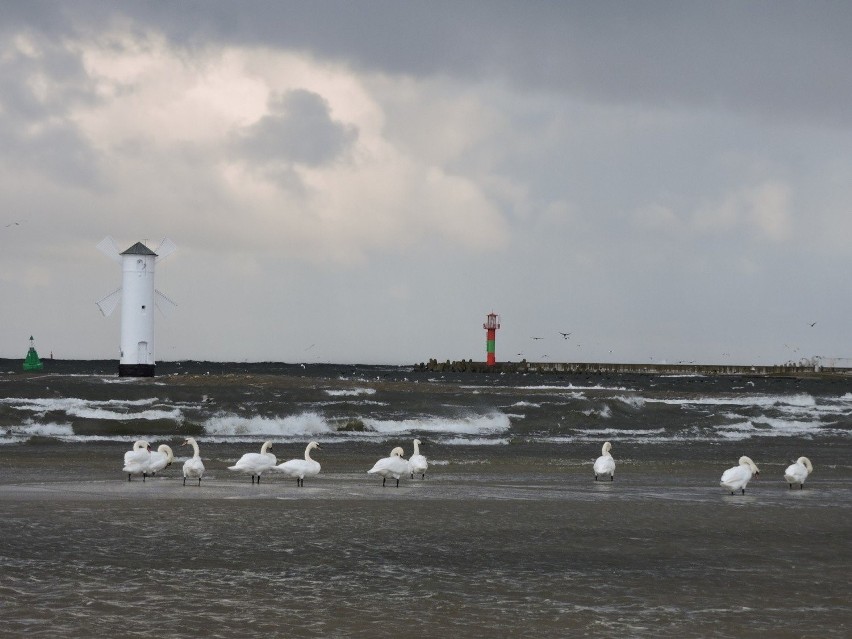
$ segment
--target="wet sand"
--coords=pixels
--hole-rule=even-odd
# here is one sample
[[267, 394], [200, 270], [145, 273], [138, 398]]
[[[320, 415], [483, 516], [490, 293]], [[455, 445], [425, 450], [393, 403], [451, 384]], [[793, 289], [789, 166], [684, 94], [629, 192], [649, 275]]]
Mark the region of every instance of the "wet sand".
[[629, 636], [634, 637], [847, 637], [852, 631], [850, 566], [852, 562], [852, 478], [846, 468], [819, 468], [804, 490], [789, 490], [770, 465], [743, 495], [730, 496], [717, 487], [719, 469], [707, 463], [678, 468], [668, 462], [626, 464], [614, 482], [593, 482], [583, 460], [567, 458], [561, 464], [516, 462], [538, 458], [536, 451], [481, 452], [487, 463], [435, 467], [425, 481], [404, 479], [398, 489], [353, 470], [369, 460], [360, 449], [325, 465], [323, 473], [300, 489], [280, 476], [254, 486], [222, 469], [229, 452], [211, 449], [210, 472], [200, 485], [182, 485], [178, 464], [145, 483], [117, 476], [111, 443], [94, 455], [78, 453], [63, 467], [60, 447], [29, 447], [30, 459], [0, 450], [0, 635], [14, 637], [170, 636], [394, 637], [399, 635], [477, 637]]

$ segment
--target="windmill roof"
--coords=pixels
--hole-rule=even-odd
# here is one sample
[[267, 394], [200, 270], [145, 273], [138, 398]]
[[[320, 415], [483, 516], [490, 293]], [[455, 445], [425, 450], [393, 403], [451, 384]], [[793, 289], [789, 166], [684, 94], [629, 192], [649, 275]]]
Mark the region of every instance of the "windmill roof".
[[139, 255], [156, 256], [156, 253], [140, 242], [137, 242], [132, 246], [125, 251], [120, 254], [122, 255]]

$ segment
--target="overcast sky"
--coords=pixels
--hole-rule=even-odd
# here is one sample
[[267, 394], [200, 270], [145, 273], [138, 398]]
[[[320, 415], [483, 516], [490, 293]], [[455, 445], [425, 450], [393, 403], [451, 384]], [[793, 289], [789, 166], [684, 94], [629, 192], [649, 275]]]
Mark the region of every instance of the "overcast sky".
[[497, 360], [774, 364], [810, 357], [852, 358], [852, 5], [845, 2], [343, 2], [46, 2], [0, 1], [0, 357], [24, 357], [31, 333], [41, 354], [64, 358], [119, 358], [120, 317], [103, 317], [95, 303], [121, 285], [121, 268], [95, 248], [109, 234], [123, 250], [141, 240], [154, 250], [166, 236], [179, 248], [157, 264], [156, 287], [179, 304], [172, 313], [156, 316], [156, 359], [409, 364], [431, 358], [485, 360], [485, 316], [493, 310], [501, 316]]

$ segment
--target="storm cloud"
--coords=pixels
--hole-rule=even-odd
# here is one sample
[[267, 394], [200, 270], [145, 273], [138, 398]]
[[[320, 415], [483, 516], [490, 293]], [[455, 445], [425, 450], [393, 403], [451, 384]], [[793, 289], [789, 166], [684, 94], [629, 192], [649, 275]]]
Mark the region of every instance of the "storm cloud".
[[837, 2], [455, 3], [187, 1], [178, 3], [4, 2], [0, 36], [0, 244], [3, 252], [0, 355], [22, 357], [30, 334], [62, 358], [115, 356], [118, 321], [100, 317], [93, 302], [117, 286], [119, 275], [93, 247], [106, 234], [125, 244], [169, 236], [180, 249], [158, 267], [158, 286], [179, 302], [178, 312], [158, 320], [158, 358], [256, 359], [406, 363], [435, 358], [484, 358], [483, 316], [493, 309], [504, 317], [497, 341], [498, 359], [775, 363], [819, 356], [841, 361], [849, 355], [844, 274], [850, 270], [850, 123], [850, 8]]

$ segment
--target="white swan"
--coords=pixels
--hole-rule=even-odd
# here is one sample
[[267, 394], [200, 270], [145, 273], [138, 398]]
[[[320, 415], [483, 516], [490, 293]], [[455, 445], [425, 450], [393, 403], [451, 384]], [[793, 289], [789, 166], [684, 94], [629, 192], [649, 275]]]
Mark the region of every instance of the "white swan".
[[414, 439], [413, 442], [414, 451], [408, 461], [411, 478], [413, 480], [415, 473], [422, 474], [422, 479], [425, 479], [425, 473], [428, 467], [426, 457], [419, 453], [419, 447], [421, 443], [419, 439]]
[[182, 445], [188, 445], [192, 446], [194, 453], [193, 457], [186, 460], [183, 466], [183, 473], [184, 479], [183, 484], [185, 487], [187, 478], [198, 478], [198, 485], [201, 486], [201, 479], [204, 473], [205, 469], [204, 465], [201, 459], [198, 444], [194, 438], [190, 437], [184, 441]]
[[725, 471], [721, 477], [720, 481], [720, 485], [730, 489], [732, 496], [736, 490], [741, 490], [745, 495], [745, 488], [753, 475], [759, 475], [759, 469], [751, 459], [746, 456], [739, 457], [739, 465]]
[[610, 442], [605, 442], [602, 447], [602, 455], [596, 459], [593, 466], [593, 470], [595, 477], [595, 481], [597, 481], [599, 475], [603, 476], [609, 473], [611, 482], [614, 480], [615, 462], [610, 452], [612, 447]]
[[151, 452], [148, 469], [151, 475], [171, 465], [174, 458], [172, 449], [167, 445], [161, 444], [156, 451]]
[[311, 458], [310, 453], [312, 449], [322, 450], [316, 441], [311, 441], [306, 447], [304, 455], [304, 459], [292, 459], [280, 464], [274, 468], [292, 478], [297, 478], [297, 486], [304, 486], [304, 476], [313, 477], [319, 474], [321, 468], [319, 463]]
[[403, 459], [404, 452], [401, 447], [396, 447], [391, 452], [389, 457], [383, 458], [377, 461], [373, 468], [366, 472], [370, 474], [377, 474], [383, 476], [383, 486], [385, 486], [386, 479], [390, 476], [396, 479], [396, 486], [399, 487], [399, 480], [401, 476], [409, 471], [409, 465], [407, 460]]
[[144, 483], [147, 474], [150, 460], [150, 446], [148, 442], [144, 440], [137, 440], [134, 444], [132, 450], [125, 452], [123, 472], [128, 473], [128, 481], [131, 481], [132, 474], [142, 474]]
[[261, 453], [246, 453], [237, 461], [235, 465], [228, 467], [229, 470], [251, 475], [252, 484], [255, 484], [255, 475], [257, 478], [257, 482], [259, 485], [262, 473], [275, 467], [277, 460], [275, 456], [269, 451], [272, 446], [272, 441], [267, 441], [262, 444]]
[[795, 463], [787, 467], [784, 474], [785, 479], [788, 483], [791, 490], [794, 484], [799, 483], [802, 490], [804, 482], [813, 470], [812, 464], [807, 457], [802, 456], [798, 458]]

